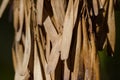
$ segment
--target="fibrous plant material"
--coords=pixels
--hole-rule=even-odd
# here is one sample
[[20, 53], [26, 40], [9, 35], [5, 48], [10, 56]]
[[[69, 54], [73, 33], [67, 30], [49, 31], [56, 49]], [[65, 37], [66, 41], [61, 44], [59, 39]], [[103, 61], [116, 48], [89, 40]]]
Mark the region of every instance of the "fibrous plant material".
[[[99, 69], [99, 58], [97, 52], [99, 50], [103, 50], [101, 49], [107, 48], [108, 53], [112, 54], [113, 52], [114, 54], [115, 40], [115, 27], [114, 4], [115, 0], [13, 0], [13, 22], [15, 33], [15, 37], [12, 49], [13, 60], [15, 72], [15, 80], [100, 80]], [[9, 0], [3, 0], [3, 3], [1, 4], [0, 11], [0, 18], [6, 6], [7, 5]]]

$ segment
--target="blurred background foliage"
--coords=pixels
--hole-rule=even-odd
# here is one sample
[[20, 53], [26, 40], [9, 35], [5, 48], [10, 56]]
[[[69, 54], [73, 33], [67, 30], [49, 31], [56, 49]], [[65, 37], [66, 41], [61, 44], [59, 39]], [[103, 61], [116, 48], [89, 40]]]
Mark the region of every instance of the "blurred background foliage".
[[[14, 80], [14, 72], [12, 60], [12, 55], [11, 50], [12, 44], [14, 40], [14, 31], [13, 26], [11, 21], [10, 21], [12, 17], [10, 11], [10, 6], [8, 5], [1, 19], [0, 20], [0, 80]], [[100, 68], [101, 76], [101, 80], [120, 80], [120, 11], [115, 11], [116, 25], [116, 48], [115, 53], [113, 57], [106, 54], [106, 50], [103, 50], [98, 52], [100, 59]], [[1, 0], [0, 1], [1, 3]]]

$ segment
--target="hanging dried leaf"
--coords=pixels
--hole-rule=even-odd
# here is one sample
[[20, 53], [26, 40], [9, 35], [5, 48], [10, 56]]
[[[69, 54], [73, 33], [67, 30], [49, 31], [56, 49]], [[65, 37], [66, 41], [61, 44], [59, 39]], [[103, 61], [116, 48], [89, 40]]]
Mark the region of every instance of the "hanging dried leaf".
[[[99, 61], [97, 50], [101, 50], [105, 47], [107, 47], [108, 54], [109, 53], [113, 53], [115, 50], [115, 17], [114, 6], [116, 1], [112, 0], [36, 0], [38, 1], [32, 0], [13, 0], [13, 24], [15, 32], [15, 38], [14, 43], [12, 49], [13, 62], [15, 71], [15, 80], [63, 80], [100, 80]], [[4, 0], [1, 5], [0, 8], [0, 17], [1, 17], [9, 1], [10, 0]]]
[[42, 25], [43, 12], [44, 0], [37, 0], [37, 24]]
[[22, 33], [23, 26], [24, 18], [24, 4], [25, 6], [24, 0], [20, 0], [19, 2], [18, 15], [18, 20], [19, 20], [18, 24], [19, 22], [18, 26], [19, 24], [18, 28], [19, 28], [16, 32], [16, 41], [20, 41]]
[[98, 0], [92, 0], [93, 4], [93, 8], [95, 16], [99, 15], [98, 14], [98, 10], [99, 12], [98, 7]]
[[49, 55], [48, 62], [48, 67], [47, 70], [48, 68], [48, 73], [51, 72], [55, 71], [57, 65], [59, 60], [60, 53], [60, 49], [61, 39], [57, 38], [60, 40], [56, 41], [56, 42], [54, 46], [51, 51], [51, 54]]
[[53, 25], [50, 19], [50, 17], [47, 17], [44, 23], [45, 29], [48, 34], [48, 37], [49, 35], [51, 42], [52, 40], [53, 45], [55, 42], [56, 37], [57, 39], [57, 33], [54, 26]]
[[78, 80], [78, 76], [80, 63], [79, 64], [81, 52], [82, 42], [82, 34], [81, 25], [81, 21], [80, 19], [78, 26], [77, 33], [77, 37], [76, 50], [75, 55], [74, 68], [72, 75], [72, 80]]
[[54, 18], [55, 18], [56, 25], [60, 30], [60, 26], [61, 28], [64, 20], [65, 13], [65, 10], [63, 4], [64, 6], [63, 2], [64, 4], [63, 0], [51, 0], [51, 4], [53, 9]]
[[116, 32], [115, 27], [115, 19], [114, 6], [114, 1], [112, 0], [109, 1], [108, 15], [108, 23], [107, 21], [108, 25], [108, 35], [107, 33], [108, 39], [108, 47], [109, 45], [108, 49], [108, 53], [109, 52], [113, 53], [115, 49], [115, 37], [116, 39], [115, 34], [115, 30]]
[[25, 49], [23, 58], [23, 62], [22, 66], [23, 64], [22, 69], [23, 67], [22, 72], [24, 75], [25, 73], [25, 72], [27, 69], [29, 61], [31, 48], [31, 41], [30, 28], [30, 14], [29, 12], [27, 16], [27, 12], [25, 12], [25, 18], [26, 16], [25, 20], [26, 18], [26, 34], [25, 45]]
[[35, 40], [34, 47], [34, 80], [43, 80], [42, 71], [42, 70], [39, 57], [38, 54], [36, 42]]
[[67, 12], [66, 13], [64, 22], [63, 27], [63, 34], [62, 38], [61, 51], [61, 59], [63, 60], [68, 58], [69, 54], [70, 47], [71, 43], [72, 36], [73, 26], [74, 28], [73, 24], [73, 20], [74, 22], [73, 17], [73, 0], [70, 0], [68, 4]]
[[0, 18], [1, 18], [3, 13], [9, 2], [9, 0], [3, 0], [0, 6]]
[[69, 80], [70, 78], [70, 71], [67, 64], [67, 61], [65, 59], [64, 64], [64, 73], [63, 80]]

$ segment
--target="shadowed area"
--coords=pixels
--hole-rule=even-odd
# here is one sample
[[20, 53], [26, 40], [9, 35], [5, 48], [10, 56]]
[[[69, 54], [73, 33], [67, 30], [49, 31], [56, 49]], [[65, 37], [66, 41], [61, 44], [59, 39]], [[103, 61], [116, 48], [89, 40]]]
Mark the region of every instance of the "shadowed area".
[[99, 52], [100, 61], [101, 73], [101, 80], [120, 80], [120, 73], [119, 75], [120, 69], [120, 11], [116, 11], [115, 13], [116, 23], [116, 44], [115, 53], [113, 57], [109, 56], [106, 54], [106, 50], [100, 51]]
[[14, 35], [14, 30], [12, 26], [12, 23], [9, 22], [9, 14], [10, 16], [9, 10], [9, 6], [8, 6], [3, 15], [1, 19], [0, 20], [0, 80], [13, 80], [14, 78], [14, 72], [12, 62], [12, 56], [11, 49], [13, 41]]

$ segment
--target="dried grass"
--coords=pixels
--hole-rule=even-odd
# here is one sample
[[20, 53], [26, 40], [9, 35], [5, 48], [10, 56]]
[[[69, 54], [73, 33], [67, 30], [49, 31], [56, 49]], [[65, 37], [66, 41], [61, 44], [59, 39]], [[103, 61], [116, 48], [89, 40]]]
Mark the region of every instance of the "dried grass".
[[[102, 49], [107, 46], [108, 52], [112, 53], [114, 52], [115, 38], [115, 24], [114, 9], [113, 0], [36, 0], [38, 1], [30, 0], [13, 0], [13, 21], [15, 32], [15, 38], [14, 43], [12, 49], [13, 60], [15, 72], [15, 80], [100, 80], [99, 69], [99, 60], [97, 52], [100, 49]], [[4, 11], [6, 6], [7, 5], [9, 0], [3, 0], [3, 2], [0, 7], [0, 18]]]

